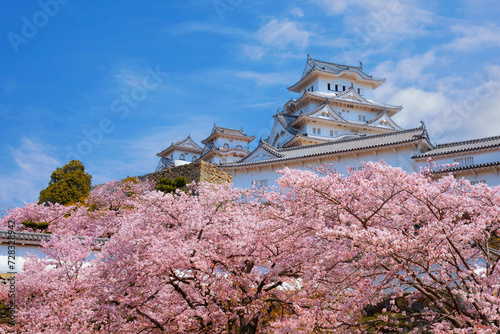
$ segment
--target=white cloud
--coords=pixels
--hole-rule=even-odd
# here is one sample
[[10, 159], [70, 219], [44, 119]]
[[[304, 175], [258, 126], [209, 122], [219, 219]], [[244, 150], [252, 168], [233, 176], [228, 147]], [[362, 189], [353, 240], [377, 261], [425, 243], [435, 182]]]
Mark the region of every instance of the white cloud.
[[426, 91], [416, 87], [408, 87], [410, 88], [401, 89], [395, 93], [391, 99], [389, 100], [391, 104], [399, 105], [403, 105], [404, 109], [398, 114], [394, 118], [396, 122], [405, 128], [413, 128], [419, 126], [421, 120], [426, 121], [427, 127], [430, 132], [436, 132], [441, 125], [434, 121], [436, 117], [440, 115], [442, 111], [446, 109], [450, 102], [449, 99], [440, 92], [430, 91]]
[[302, 17], [304, 16], [304, 12], [301, 8], [297, 7], [294, 7], [290, 10], [290, 14], [291, 12], [292, 16], [297, 17]]
[[175, 34], [188, 34], [204, 32], [230, 36], [239, 37], [249, 36], [251, 34], [246, 30], [232, 27], [225, 25], [208, 23], [204, 22], [190, 21], [179, 24], [168, 30], [168, 33]]
[[435, 75], [433, 71], [424, 72], [437, 63], [443, 63], [447, 60], [437, 57], [433, 51], [428, 51], [428, 52], [403, 59], [396, 63], [393, 61], [387, 61], [380, 64], [374, 69], [374, 74], [379, 77], [386, 77], [390, 84], [382, 87], [381, 90], [382, 91], [391, 84], [416, 84], [428, 86], [433, 80]]
[[[15, 266], [15, 270], [13, 270], [9, 267], [9, 263], [12, 263], [12, 258], [10, 258], [6, 255], [0, 255], [0, 273], [16, 272], [17, 273], [21, 272], [24, 264], [26, 262], [26, 258], [20, 256], [16, 254], [15, 261], [14, 260]], [[8, 247], [4, 246], [5, 248], [4, 253], [7, 253], [7, 248]]]
[[11, 157], [17, 167], [9, 174], [0, 174], [0, 183], [3, 187], [0, 187], [0, 206], [5, 207], [17, 206], [21, 205], [25, 202], [33, 202], [39, 197], [39, 192], [47, 186], [52, 172], [58, 167], [62, 167], [60, 161], [55, 158], [51, 148], [26, 138], [22, 138], [22, 144], [17, 148], [11, 148]]
[[256, 81], [257, 85], [273, 85], [278, 84], [283, 85], [287, 85], [295, 79], [295, 75], [291, 75], [290, 73], [261, 73], [250, 71], [242, 71], [234, 73], [239, 77], [245, 79], [250, 79]]
[[338, 15], [342, 13], [343, 13], [347, 6], [347, 4], [346, 0], [311, 0], [312, 2], [321, 8], [325, 10], [328, 15]]
[[[374, 0], [352, 0], [348, 2], [332, 0], [309, 0], [324, 12], [330, 15], [336, 15], [343, 14], [337, 19], [342, 20], [344, 34], [338, 36], [346, 40], [339, 47], [343, 49], [343, 59], [365, 59], [372, 54], [393, 53], [395, 48], [401, 48], [400, 42], [428, 34], [431, 25], [435, 25], [437, 21], [437, 16], [426, 9], [425, 3], [416, 3], [405, 0], [384, 1]], [[440, 22], [444, 22], [444, 18], [440, 18]]]
[[244, 56], [254, 60], [261, 60], [265, 53], [263, 46], [257, 46], [243, 45], [243, 54]]
[[306, 48], [309, 44], [309, 40], [311, 36], [311, 33], [298, 27], [297, 23], [286, 19], [280, 21], [276, 19], [273, 19], [256, 32], [257, 39], [267, 46], [281, 48], [279, 49], [284, 49], [290, 46], [301, 49]]
[[[214, 119], [210, 117], [200, 116], [198, 117], [187, 117], [185, 123], [162, 127], [158, 128], [152, 133], [139, 138], [129, 139], [117, 142], [114, 146], [119, 147], [123, 147], [123, 155], [118, 159], [103, 159], [92, 161], [86, 166], [88, 171], [93, 177], [93, 184], [101, 184], [113, 180], [125, 178], [127, 176], [136, 176], [154, 172], [160, 159], [155, 155], [172, 144], [173, 142], [183, 139], [189, 135], [202, 147], [201, 140], [205, 139], [210, 133]], [[222, 126], [232, 126], [229, 124], [219, 124]]]
[[500, 28], [496, 26], [491, 26], [461, 25], [456, 25], [451, 27], [452, 32], [462, 35], [460, 37], [445, 46], [446, 48], [458, 51], [472, 51], [480, 49], [495, 47], [500, 47]]
[[281, 107], [283, 103], [282, 102], [281, 100], [274, 100], [276, 101], [271, 101], [267, 102], [250, 104], [241, 105], [240, 107], [243, 108], [256, 108], [269, 107], [274, 106]]
[[431, 51], [424, 54], [403, 59], [396, 63], [389, 61], [380, 64], [374, 71], [379, 75], [387, 74], [388, 82], [375, 91], [376, 99], [391, 104], [403, 106], [403, 110], [393, 118], [397, 123], [406, 128], [418, 127], [420, 119], [425, 121], [432, 140], [438, 143], [497, 135], [500, 121], [500, 72], [500, 66], [485, 66], [481, 72], [474, 76], [465, 78], [454, 74], [447, 76], [436, 76], [433, 66], [446, 63], [446, 59], [438, 57]]

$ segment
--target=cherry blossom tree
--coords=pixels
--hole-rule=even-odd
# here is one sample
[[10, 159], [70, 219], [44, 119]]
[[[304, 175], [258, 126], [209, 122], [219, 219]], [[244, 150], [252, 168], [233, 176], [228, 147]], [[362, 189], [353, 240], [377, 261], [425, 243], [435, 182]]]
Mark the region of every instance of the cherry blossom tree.
[[[304, 228], [331, 243], [316, 271], [332, 282], [326, 286], [345, 284], [345, 291], [355, 299], [341, 306], [318, 307], [313, 313], [319, 316], [315, 320], [317, 326], [334, 332], [375, 329], [388, 325], [397, 327], [405, 322], [416, 324], [438, 333], [495, 332], [500, 328], [499, 270], [497, 257], [492, 257], [488, 249], [491, 232], [498, 230], [500, 218], [500, 189], [480, 185], [472, 186], [466, 180], [456, 181], [451, 175], [434, 181], [425, 173], [409, 175], [400, 169], [388, 167], [384, 164], [368, 163], [362, 171], [351, 171], [348, 177], [324, 167], [314, 172], [285, 169], [279, 183], [282, 188], [288, 187], [287, 200], [280, 203], [286, 211], [292, 213], [287, 219], [294, 222], [299, 220], [309, 222]], [[393, 305], [377, 319], [359, 323], [367, 305], [380, 302], [390, 294]], [[410, 314], [398, 309], [394, 302], [397, 296], [404, 297], [411, 303], [424, 301], [425, 306], [421, 311]], [[352, 274], [347, 280], [338, 273], [342, 272]], [[340, 310], [340, 314], [330, 314], [331, 309]]]
[[[491, 255], [488, 242], [500, 225], [500, 189], [456, 180], [450, 175], [434, 181], [428, 172], [409, 174], [381, 163], [367, 163], [362, 171], [349, 171], [347, 177], [328, 166], [309, 171], [283, 169], [278, 189], [235, 189], [228, 185], [193, 184], [191, 194], [180, 191], [170, 194], [155, 191], [150, 183], [110, 184], [94, 189], [84, 205], [67, 207], [30, 205], [10, 212], [3, 220], [51, 221], [52, 240], [43, 246], [48, 258], [30, 258], [17, 278], [18, 300], [17, 325], [4, 330], [31, 333], [49, 332], [68, 333], [356, 333], [392, 331], [450, 333], [491, 333], [500, 331], [499, 269], [497, 257]], [[96, 251], [95, 237], [110, 236], [106, 244]], [[370, 312], [376, 305], [384, 305], [379, 312]], [[75, 235], [87, 237], [76, 240]]]

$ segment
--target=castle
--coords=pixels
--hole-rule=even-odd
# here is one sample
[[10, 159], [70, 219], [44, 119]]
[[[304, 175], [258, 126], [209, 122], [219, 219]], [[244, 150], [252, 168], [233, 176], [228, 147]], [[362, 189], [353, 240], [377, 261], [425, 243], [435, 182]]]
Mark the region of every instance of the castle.
[[332, 164], [339, 172], [346, 172], [347, 165], [354, 170], [362, 167], [361, 161], [384, 161], [394, 167], [399, 167], [410, 173], [418, 171], [431, 158], [438, 164], [455, 164], [453, 166], [435, 173], [435, 177], [451, 172], [458, 178], [464, 177], [474, 183], [500, 184], [500, 136], [437, 145], [433, 144], [423, 122], [419, 127], [404, 130], [391, 119], [402, 107], [375, 101], [372, 92], [386, 81], [382, 78], [375, 78], [364, 72], [362, 63], [358, 66], [349, 66], [313, 59], [308, 55], [305, 67], [299, 80], [287, 89], [301, 96], [297, 98], [291, 98], [274, 116], [274, 124], [269, 137], [260, 140], [257, 148], [250, 152], [248, 144], [256, 138], [238, 130], [214, 126], [209, 136], [202, 141], [203, 147], [194, 142], [190, 136], [171, 145], [158, 154], [160, 162], [156, 171], [200, 160], [216, 164], [233, 176], [233, 184], [238, 187], [263, 186], [273, 185], [280, 175], [275, 172], [285, 167], [303, 169], [327, 163]]

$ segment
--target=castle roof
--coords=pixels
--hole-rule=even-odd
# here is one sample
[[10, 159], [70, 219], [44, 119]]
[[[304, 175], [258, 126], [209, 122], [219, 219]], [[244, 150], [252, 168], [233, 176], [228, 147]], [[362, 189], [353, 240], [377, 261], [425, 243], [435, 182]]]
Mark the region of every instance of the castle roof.
[[166, 157], [172, 152], [176, 150], [186, 151], [194, 153], [201, 153], [203, 150], [200, 146], [195, 143], [189, 135], [189, 136], [175, 143], [173, 143], [167, 148], [161, 152], [156, 154], [158, 155], [156, 156], [162, 157]]
[[300, 98], [296, 99], [292, 99], [286, 103], [299, 106], [304, 103], [306, 103], [311, 100], [317, 100], [315, 101], [325, 100], [330, 103], [343, 104], [351, 104], [372, 109], [377, 109], [381, 111], [385, 109], [390, 116], [392, 116], [401, 110], [403, 106], [397, 106], [383, 103], [368, 99], [365, 98], [358, 93], [351, 87], [347, 90], [339, 94], [322, 92], [317, 91], [313, 92], [304, 92]]
[[471, 171], [476, 171], [493, 168], [497, 169], [500, 168], [500, 161], [495, 161], [497, 162], [490, 162], [465, 166], [455, 166], [438, 170], [433, 172], [433, 174], [453, 173], [457, 173]]
[[346, 75], [353, 76], [359, 81], [369, 82], [376, 88], [386, 81], [386, 78], [374, 78], [364, 72], [362, 65], [358, 66], [345, 65], [313, 59], [308, 55], [308, 56], [305, 68], [299, 81], [288, 88], [291, 91], [296, 92], [300, 92], [305, 83], [309, 81], [314, 75], [323, 74], [338, 77]]
[[[407, 130], [391, 132], [392, 133], [366, 136], [358, 138], [341, 140], [319, 144], [312, 145], [278, 149], [262, 141], [256, 149], [246, 157], [238, 162], [234, 163], [224, 164], [223, 167], [234, 168], [273, 163], [276, 163], [293, 160], [302, 160], [305, 158], [328, 156], [333, 156], [341, 154], [356, 152], [391, 146], [397, 146], [408, 143], [424, 140], [431, 146], [425, 127], [422, 125], [421, 127]], [[258, 150], [267, 155], [264, 159], [252, 160], [256, 156]]]
[[483, 150], [491, 149], [500, 147], [500, 136], [496, 136], [494, 137], [490, 137], [450, 143], [436, 145], [435, 148], [422, 154], [413, 157], [411, 157], [415, 159], [432, 157], [437, 156], [449, 155], [468, 152], [472, 151]]
[[211, 134], [205, 139], [201, 142], [204, 144], [213, 140], [219, 137], [224, 137], [228, 138], [241, 140], [247, 142], [251, 142], [256, 137], [246, 135], [243, 131], [243, 129], [237, 130], [239, 129], [235, 129], [220, 127], [214, 124]]
[[399, 127], [395, 129], [391, 128], [373, 125], [366, 122], [350, 121], [331, 119], [324, 118], [312, 117], [306, 114], [300, 114], [296, 120], [289, 125], [292, 126], [299, 126], [300, 124], [315, 123], [319, 122], [328, 123], [333, 125], [346, 126], [350, 129], [357, 129], [363, 131], [368, 130], [372, 130], [376, 132], [390, 132], [394, 131], [401, 130]]

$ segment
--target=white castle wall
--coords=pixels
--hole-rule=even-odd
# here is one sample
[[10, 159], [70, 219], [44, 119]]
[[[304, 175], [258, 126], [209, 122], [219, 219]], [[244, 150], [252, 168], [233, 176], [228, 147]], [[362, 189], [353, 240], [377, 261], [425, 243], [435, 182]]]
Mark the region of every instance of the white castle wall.
[[310, 167], [318, 166], [325, 163], [330, 163], [340, 172], [347, 176], [347, 166], [354, 168], [362, 167], [362, 161], [366, 162], [371, 161], [378, 161], [382, 160], [390, 165], [394, 167], [399, 167], [408, 172], [413, 172], [418, 171], [418, 166], [410, 157], [417, 153], [412, 146], [405, 146], [397, 149], [395, 154], [392, 148], [377, 151], [377, 156], [371, 151], [359, 153], [357, 158], [352, 154], [339, 156], [339, 161], [334, 157], [323, 158], [319, 160], [315, 158], [306, 160], [305, 158], [302, 165], [298, 162], [283, 162], [283, 164], [275, 165], [271, 167], [267, 166], [249, 166], [246, 171], [242, 169], [228, 170], [233, 176], [233, 186], [243, 188], [251, 187], [254, 181], [266, 181], [269, 186], [276, 185], [276, 181], [281, 175], [276, 172], [286, 167], [302, 170], [310, 170]]

